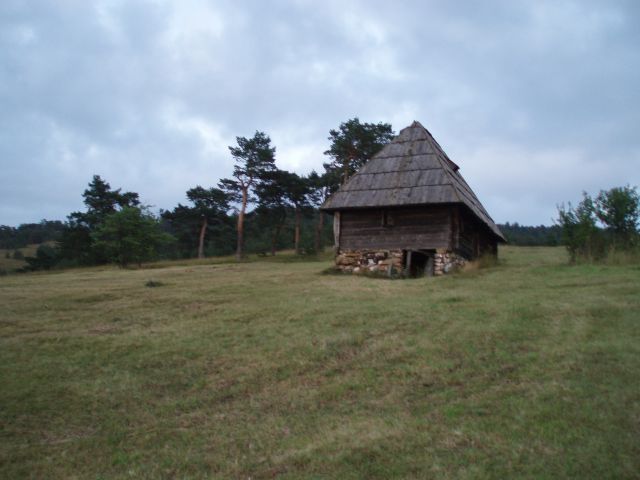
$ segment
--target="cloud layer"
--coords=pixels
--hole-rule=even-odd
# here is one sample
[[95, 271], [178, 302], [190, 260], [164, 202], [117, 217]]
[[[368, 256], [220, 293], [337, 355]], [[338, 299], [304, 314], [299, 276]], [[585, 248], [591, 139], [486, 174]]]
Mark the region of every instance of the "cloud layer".
[[526, 224], [550, 223], [558, 202], [578, 199], [581, 191], [640, 184], [640, 49], [640, 11], [637, 2], [557, 1], [428, 2], [336, 1], [253, 1], [157, 0], [35, 1], [3, 0], [0, 11], [0, 225], [63, 218], [70, 212], [82, 208], [81, 194], [93, 174], [100, 174], [114, 186], [139, 192], [144, 202], [165, 209], [184, 201], [184, 191], [196, 185], [211, 186], [232, 171], [227, 146], [259, 129], [268, 133], [276, 146], [279, 166], [302, 173], [321, 168], [329, 130], [351, 117], [392, 123], [396, 131], [419, 119], [438, 139], [497, 222], [516, 221]]

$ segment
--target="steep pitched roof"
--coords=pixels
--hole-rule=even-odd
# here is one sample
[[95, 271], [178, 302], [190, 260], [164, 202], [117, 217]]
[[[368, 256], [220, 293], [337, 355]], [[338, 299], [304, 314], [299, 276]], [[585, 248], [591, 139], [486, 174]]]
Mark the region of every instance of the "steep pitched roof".
[[419, 122], [414, 121], [412, 125], [402, 130], [396, 138], [371, 159], [344, 185], [326, 201], [322, 208], [328, 211], [357, 208], [402, 206], [450, 203], [466, 205], [495, 235], [504, 240], [503, 235], [459, 172], [459, 167], [450, 159], [430, 133]]

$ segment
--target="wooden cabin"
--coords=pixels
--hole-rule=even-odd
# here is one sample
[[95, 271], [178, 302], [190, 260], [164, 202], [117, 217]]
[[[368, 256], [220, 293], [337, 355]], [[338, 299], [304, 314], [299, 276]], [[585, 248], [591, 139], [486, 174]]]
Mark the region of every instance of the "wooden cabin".
[[337, 267], [346, 272], [396, 274], [401, 272], [414, 276], [446, 273], [484, 254], [497, 255], [497, 244], [505, 241], [503, 235], [459, 172], [459, 167], [450, 159], [430, 133], [417, 121], [402, 130], [397, 137], [372, 158], [328, 199], [321, 209], [334, 214], [334, 230]]

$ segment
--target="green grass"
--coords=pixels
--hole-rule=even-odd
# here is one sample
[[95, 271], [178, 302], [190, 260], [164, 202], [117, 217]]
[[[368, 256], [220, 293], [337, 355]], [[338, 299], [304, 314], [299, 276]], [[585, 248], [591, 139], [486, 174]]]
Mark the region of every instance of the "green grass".
[[237, 264], [226, 261], [165, 263], [141, 270], [100, 268], [0, 277], [0, 475], [4, 478], [383, 478], [638, 478], [640, 462], [640, 266], [568, 266], [562, 248], [503, 248], [499, 266], [446, 277], [399, 281], [320, 274], [329, 261], [295, 261], [286, 256]]

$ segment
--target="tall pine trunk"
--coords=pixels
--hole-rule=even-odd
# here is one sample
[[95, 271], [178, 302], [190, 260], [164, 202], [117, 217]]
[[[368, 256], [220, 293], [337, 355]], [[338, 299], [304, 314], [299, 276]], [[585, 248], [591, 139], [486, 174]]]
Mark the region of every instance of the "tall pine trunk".
[[203, 260], [204, 256], [204, 241], [208, 224], [208, 222], [206, 216], [203, 216], [203, 218], [200, 232], [199, 237], [198, 254], [198, 258]]
[[242, 260], [243, 256], [243, 245], [244, 223], [244, 219], [248, 198], [248, 187], [242, 187], [242, 199], [241, 208], [238, 216], [237, 227], [237, 246], [236, 257], [237, 261]]
[[295, 250], [296, 254], [300, 254], [300, 230], [301, 216], [300, 207], [296, 206], [295, 209], [295, 227], [294, 242]]

